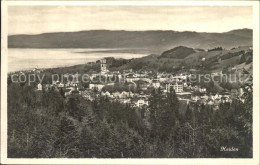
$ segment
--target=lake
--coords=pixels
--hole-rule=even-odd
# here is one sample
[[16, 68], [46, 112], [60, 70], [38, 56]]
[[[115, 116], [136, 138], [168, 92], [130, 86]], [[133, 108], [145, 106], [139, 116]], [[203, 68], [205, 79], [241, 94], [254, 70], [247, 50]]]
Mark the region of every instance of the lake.
[[148, 55], [147, 53], [131, 53], [122, 51], [121, 53], [119, 49], [29, 49], [13, 48], [9, 48], [8, 51], [8, 72], [10, 72], [33, 69], [37, 67], [40, 68], [50, 68], [66, 66], [70, 66], [74, 65], [88, 63], [86, 62], [96, 61], [105, 57], [123, 58], [127, 59], [136, 58], [142, 57]]

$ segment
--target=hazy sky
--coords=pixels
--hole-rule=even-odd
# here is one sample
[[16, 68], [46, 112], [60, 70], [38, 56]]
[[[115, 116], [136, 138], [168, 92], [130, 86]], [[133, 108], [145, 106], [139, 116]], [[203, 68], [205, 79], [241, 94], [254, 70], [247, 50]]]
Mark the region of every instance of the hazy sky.
[[221, 7], [223, 6], [205, 7], [171, 6], [166, 7], [164, 6], [119, 6], [115, 7], [111, 6], [12, 6], [8, 8], [8, 26], [9, 34], [36, 34], [48, 32], [56, 32], [75, 31], [101, 29], [118, 30], [167, 30], [186, 31], [209, 32], [224, 32], [235, 29], [246, 28], [252, 28], [252, 8], [243, 6], [239, 7]]

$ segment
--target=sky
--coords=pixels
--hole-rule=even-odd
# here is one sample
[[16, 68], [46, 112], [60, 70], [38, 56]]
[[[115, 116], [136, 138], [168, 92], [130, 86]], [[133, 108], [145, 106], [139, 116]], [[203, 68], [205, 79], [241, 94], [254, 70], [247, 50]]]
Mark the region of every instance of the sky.
[[67, 32], [89, 30], [98, 30], [102, 29], [113, 30], [127, 30], [132, 31], [155, 30], [193, 31], [200, 32], [225, 32], [236, 29], [247, 28], [252, 28], [253, 24], [252, 7], [244, 6], [197, 6], [193, 7], [185, 6], [61, 6], [8, 6], [8, 35], [21, 34], [37, 34], [49, 32]]

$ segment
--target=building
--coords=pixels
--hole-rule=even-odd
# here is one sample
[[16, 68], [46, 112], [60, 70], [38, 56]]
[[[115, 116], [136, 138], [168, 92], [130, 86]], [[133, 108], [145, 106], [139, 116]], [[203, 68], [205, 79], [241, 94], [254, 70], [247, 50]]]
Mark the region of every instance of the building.
[[139, 80], [134, 82], [138, 85], [136, 86], [143, 90], [147, 90], [148, 86], [149, 86], [149, 82], [143, 81], [144, 80]]
[[41, 91], [42, 90], [42, 86], [40, 82], [37, 86], [38, 89], [36, 89]]
[[101, 90], [104, 86], [104, 84], [96, 84], [93, 83], [89, 84], [89, 89], [101, 91]]
[[148, 106], [149, 104], [148, 105], [148, 100], [147, 100], [143, 98], [139, 98], [135, 103], [136, 108], [137, 107]]
[[213, 100], [210, 100], [206, 103], [209, 105], [214, 105], [214, 104]]
[[170, 83], [166, 84], [166, 92], [170, 92], [170, 89], [173, 88], [177, 94], [178, 93], [183, 92], [183, 83], [179, 82], [172, 82], [174, 83]]
[[218, 94], [212, 94], [210, 95], [210, 99], [214, 101], [214, 100], [219, 99], [221, 99], [222, 95], [217, 93]]
[[66, 96], [70, 95], [72, 90], [70, 89], [65, 89], [64, 92], [65, 92], [65, 96]]
[[159, 88], [160, 87], [160, 83], [158, 79], [154, 79], [152, 82], [152, 86], [155, 88]]
[[244, 93], [244, 89], [243, 88], [239, 88], [238, 90], [240, 98], [241, 97], [242, 97]]
[[201, 96], [201, 99], [208, 100], [209, 99], [208, 95], [205, 94]]
[[199, 88], [199, 92], [204, 93], [206, 93], [206, 88]]
[[124, 99], [119, 99], [119, 103], [120, 102], [124, 104], [131, 104], [131, 99], [127, 98], [122, 98]]
[[112, 93], [112, 94], [114, 98], [120, 98], [121, 93], [117, 91], [115, 92]]
[[200, 100], [200, 97], [196, 95], [191, 95], [191, 100], [196, 101]]
[[228, 102], [231, 103], [233, 101], [229, 98], [231, 97], [224, 96], [222, 97], [221, 98], [222, 103]]
[[130, 96], [129, 92], [123, 91], [122, 91], [119, 96], [121, 98], [128, 98]]
[[191, 99], [187, 99], [179, 98], [179, 101], [181, 101], [187, 104], [189, 104], [190, 100]]
[[130, 74], [126, 76], [126, 82], [133, 82], [135, 80], [134, 75], [135, 74]]
[[101, 68], [101, 74], [106, 74], [108, 71], [107, 66], [106, 59], [102, 59], [100, 60], [101, 64], [100, 62]]
[[181, 81], [183, 80], [183, 77], [181, 76], [173, 76], [175, 77], [171, 77], [170, 80], [171, 81], [175, 81], [173, 82], [178, 81], [176, 82]]
[[46, 91], [49, 91], [51, 87], [51, 85], [50, 84], [46, 84], [44, 87], [45, 92]]
[[107, 92], [102, 92], [101, 95], [104, 96], [111, 97], [111, 96], [110, 92], [106, 91]]

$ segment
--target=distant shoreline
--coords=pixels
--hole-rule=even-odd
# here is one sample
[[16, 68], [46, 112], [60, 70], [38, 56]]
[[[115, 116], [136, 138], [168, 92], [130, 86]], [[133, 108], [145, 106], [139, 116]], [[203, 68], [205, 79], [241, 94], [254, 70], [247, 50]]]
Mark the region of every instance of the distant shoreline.
[[142, 53], [140, 54], [151, 54], [155, 52], [153, 51], [152, 51], [145, 49], [116, 49], [114, 50], [108, 50], [94, 51], [86, 52], [88, 51], [76, 52], [77, 53], [83, 53], [87, 54], [96, 53], [127, 53], [138, 54]]
[[[100, 59], [107, 57], [112, 57], [116, 59], [122, 58], [123, 59], [139, 58], [138, 54], [142, 55], [140, 57], [146, 56], [150, 54], [149, 51], [142, 49], [112, 49], [86, 49], [82, 48], [76, 49], [75, 48], [71, 49], [64, 48], [60, 49], [46, 49], [24, 48], [9, 48], [9, 50], [16, 50], [15, 54], [9, 55], [13, 52], [9, 52], [8, 63], [8, 74], [19, 72], [27, 72], [32, 70], [36, 68], [45, 70], [46, 69], [51, 69], [67, 67], [71, 67], [79, 65], [84, 65], [89, 62], [94, 62]], [[57, 57], [61, 54], [60, 58], [48, 58], [48, 56], [52, 56], [52, 54]], [[28, 57], [28, 51], [32, 56], [37, 55], [35, 58], [30, 59], [31, 56]], [[20, 58], [23, 54], [27, 54], [21, 62]], [[44, 55], [48, 52], [54, 50], [51, 55]], [[39, 57], [35, 52], [39, 51]], [[68, 51], [70, 56], [66, 56]], [[65, 51], [65, 58], [63, 60]], [[22, 50], [21, 54], [19, 50]], [[83, 57], [85, 53], [86, 57]], [[92, 58], [93, 55], [96, 58]], [[10, 58], [15, 58], [11, 60]], [[29, 52], [33, 51], [33, 53]], [[133, 56], [132, 58], [131, 53]], [[122, 53], [122, 55], [119, 54]], [[21, 67], [21, 69], [18, 68]]]

